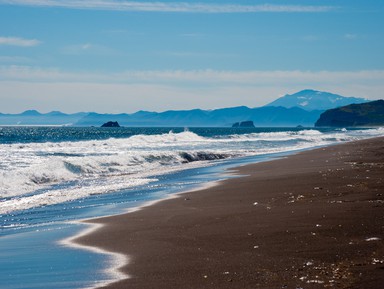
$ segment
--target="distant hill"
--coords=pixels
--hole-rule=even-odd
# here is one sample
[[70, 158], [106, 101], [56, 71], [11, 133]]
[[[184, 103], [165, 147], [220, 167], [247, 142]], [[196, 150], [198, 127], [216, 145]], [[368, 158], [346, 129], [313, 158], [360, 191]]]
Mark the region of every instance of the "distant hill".
[[384, 126], [384, 100], [379, 100], [360, 104], [354, 104], [334, 109], [328, 110], [321, 114], [320, 118], [315, 124], [315, 126], [320, 127], [349, 127]]
[[284, 126], [289, 127], [304, 126], [311, 127], [319, 119], [320, 115], [324, 110], [341, 106], [352, 103], [363, 103], [368, 101], [362, 98], [346, 97], [330, 93], [311, 90], [304, 90], [294, 94], [284, 96], [265, 106], [256, 108], [251, 108], [243, 106], [210, 110], [195, 109], [189, 110], [172, 110], [161, 112], [140, 111], [130, 114], [125, 113], [119, 114], [101, 114], [93, 112], [87, 113], [82, 112], [73, 114], [66, 114], [59, 111], [53, 111], [49, 113], [43, 114], [35, 110], [29, 110], [19, 114], [0, 114], [0, 125], [56, 125], [79, 126], [94, 126], [98, 127], [105, 123], [110, 121], [117, 122], [122, 126], [141, 127], [157, 126], [158, 127], [231, 127], [234, 123], [246, 120], [252, 121], [256, 127], [269, 126], [279, 127]]
[[37, 116], [41, 116], [41, 113], [37, 112], [39, 111], [33, 110], [26, 110], [28, 111], [23, 111], [25, 112], [21, 113], [21, 115], [26, 116], [36, 117]]
[[291, 95], [288, 94], [266, 105], [267, 106], [281, 106], [287, 108], [298, 107], [309, 111], [314, 110], [325, 110], [356, 103], [356, 104], [361, 103], [367, 102], [369, 100], [362, 98], [350, 97], [346, 97], [339, 95], [327, 92], [323, 92], [314, 90], [306, 89]]
[[309, 112], [299, 108], [267, 107], [253, 108], [243, 107], [238, 107], [210, 110], [202, 110], [198, 109], [177, 111], [172, 110], [163, 112], [150, 112], [142, 111], [131, 114], [108, 114], [88, 113], [66, 114], [59, 112], [53, 112], [42, 114], [36, 111], [30, 111], [19, 114], [0, 114], [0, 125], [56, 125], [79, 126], [94, 126], [98, 127], [105, 123], [110, 121], [117, 122], [122, 126], [141, 127], [145, 126], [170, 127], [231, 127], [234, 123], [244, 121], [244, 119], [253, 121], [256, 126], [287, 126], [287, 127], [300, 125], [305, 126], [313, 126], [314, 122], [318, 119], [322, 111], [313, 111]]
[[308, 111], [298, 108], [268, 107], [250, 108], [244, 106], [213, 110], [202, 110], [198, 109], [181, 111], [167, 111], [159, 113], [155, 112], [143, 112], [132, 114], [122, 114], [116, 115], [91, 113], [85, 116], [76, 123], [77, 126], [98, 126], [103, 123], [111, 120], [118, 121], [121, 126], [146, 126], [169, 127], [231, 127], [234, 123], [242, 121], [245, 119], [254, 121], [255, 126], [287, 126], [287, 127], [300, 125], [307, 126], [313, 126], [314, 122], [318, 119], [322, 111]]
[[82, 118], [88, 114], [83, 112], [72, 114], [65, 114], [61, 112], [55, 111], [46, 114], [42, 114], [35, 110], [28, 110], [24, 112], [19, 114], [0, 114], [0, 125], [73, 125], [77, 122]]

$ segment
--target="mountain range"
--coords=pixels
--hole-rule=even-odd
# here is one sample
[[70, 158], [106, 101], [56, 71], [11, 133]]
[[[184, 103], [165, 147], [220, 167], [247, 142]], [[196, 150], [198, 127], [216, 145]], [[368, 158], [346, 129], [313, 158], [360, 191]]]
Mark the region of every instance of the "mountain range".
[[88, 113], [84, 112], [72, 114], [66, 114], [58, 111], [42, 114], [35, 110], [29, 110], [19, 114], [0, 114], [0, 125], [56, 125], [79, 126], [100, 126], [104, 123], [110, 121], [116, 121], [122, 126], [130, 126], [134, 127], [147, 126], [170, 127], [230, 127], [233, 123], [250, 120], [254, 122], [255, 126], [285, 126], [289, 127], [301, 125], [310, 127], [314, 125], [319, 118], [322, 112], [326, 110], [354, 103], [363, 103], [369, 101], [363, 98], [347, 97], [331, 93], [307, 89], [291, 95], [286, 95], [262, 107], [252, 108], [243, 106], [210, 110], [195, 109], [189, 110], [171, 110], [163, 112], [158, 112], [140, 111], [130, 114], [101, 114], [93, 112]]

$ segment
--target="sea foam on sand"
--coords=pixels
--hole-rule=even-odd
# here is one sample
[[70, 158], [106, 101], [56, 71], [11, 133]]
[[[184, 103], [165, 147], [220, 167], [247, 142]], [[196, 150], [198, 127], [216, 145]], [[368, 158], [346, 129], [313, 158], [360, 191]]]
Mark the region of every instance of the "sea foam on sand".
[[129, 257], [124, 254], [117, 253], [108, 251], [98, 247], [89, 246], [82, 244], [77, 243], [75, 240], [91, 233], [99, 229], [104, 226], [103, 224], [91, 223], [85, 223], [82, 221], [75, 221], [69, 223], [85, 225], [88, 227], [80, 232], [80, 233], [60, 241], [59, 240], [59, 244], [65, 246], [77, 249], [85, 250], [93, 252], [99, 254], [107, 255], [109, 257], [106, 266], [105, 273], [111, 278], [107, 280], [98, 280], [93, 284], [84, 288], [84, 289], [88, 289], [105, 286], [112, 283], [117, 282], [121, 280], [131, 277], [123, 272], [119, 269], [129, 263]]
[[[107, 280], [99, 280], [89, 286], [82, 288], [83, 289], [92, 289], [106, 286], [119, 281], [130, 278], [129, 275], [122, 272], [121, 268], [129, 264], [130, 259], [128, 255], [109, 251], [99, 247], [90, 246], [78, 243], [77, 240], [98, 230], [105, 226], [104, 224], [96, 223], [90, 223], [89, 221], [97, 219], [98, 218], [93, 218], [89, 219], [86, 219], [68, 222], [69, 223], [79, 225], [85, 225], [86, 227], [77, 234], [59, 241], [60, 245], [76, 249], [86, 250], [94, 253], [108, 256], [109, 260], [107, 261], [106, 268], [103, 273], [107, 274], [111, 278]], [[133, 213], [142, 209], [156, 204], [162, 201], [180, 197], [182, 194], [211, 188], [218, 185], [218, 181], [207, 182], [194, 188], [176, 193], [167, 195], [161, 199], [146, 202], [140, 206], [135, 207], [127, 210], [121, 214]]]

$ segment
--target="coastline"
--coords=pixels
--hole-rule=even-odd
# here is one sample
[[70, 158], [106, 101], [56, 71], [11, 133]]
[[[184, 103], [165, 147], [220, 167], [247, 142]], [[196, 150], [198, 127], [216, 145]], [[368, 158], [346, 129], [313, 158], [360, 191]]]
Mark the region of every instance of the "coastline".
[[79, 244], [94, 247], [128, 256], [130, 262], [121, 268], [122, 272], [131, 277], [109, 284], [107, 288], [227, 288], [322, 288], [326, 287], [347, 288], [380, 288], [384, 281], [383, 271], [384, 265], [384, 221], [382, 215], [383, 201], [384, 141], [382, 137], [326, 147], [303, 152], [280, 159], [242, 166], [234, 170], [242, 177], [225, 180], [213, 187], [180, 194], [178, 198], [165, 199], [136, 211], [121, 215], [88, 220], [87, 223], [103, 224], [101, 228], [81, 237], [77, 236], [75, 242]]
[[[80, 233], [69, 237], [59, 241], [58, 244], [62, 246], [88, 251], [104, 255], [109, 256], [110, 260], [108, 260], [109, 268], [104, 272], [114, 280], [118, 281], [130, 278], [128, 274], [119, 269], [125, 265], [129, 263], [129, 256], [121, 253], [113, 252], [108, 251], [102, 248], [89, 245], [85, 244], [81, 244], [74, 241], [74, 240], [93, 233], [94, 232], [101, 229], [105, 225], [97, 223], [90, 224], [88, 223], [86, 228], [80, 231]], [[82, 288], [85, 289], [91, 289], [97, 287], [104, 287], [110, 284], [112, 280], [100, 280], [95, 282], [93, 286], [92, 285]], [[84, 223], [85, 221], [80, 220], [78, 221], [69, 222], [75, 224], [80, 224], [85, 225]]]

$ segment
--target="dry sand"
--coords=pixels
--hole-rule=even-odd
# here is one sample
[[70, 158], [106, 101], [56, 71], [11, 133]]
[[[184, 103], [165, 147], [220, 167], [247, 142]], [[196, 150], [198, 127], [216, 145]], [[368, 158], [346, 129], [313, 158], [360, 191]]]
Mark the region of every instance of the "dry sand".
[[163, 201], [133, 213], [89, 221], [106, 224], [103, 228], [89, 235], [81, 237], [77, 242], [100, 247], [110, 251], [124, 253], [130, 257], [130, 263], [121, 269], [132, 277], [112, 284], [108, 288], [154, 289], [253, 288], [384, 288], [384, 138], [377, 138], [308, 151], [282, 159], [240, 167], [234, 171], [247, 176], [227, 180], [212, 188], [183, 194], [178, 198]]

